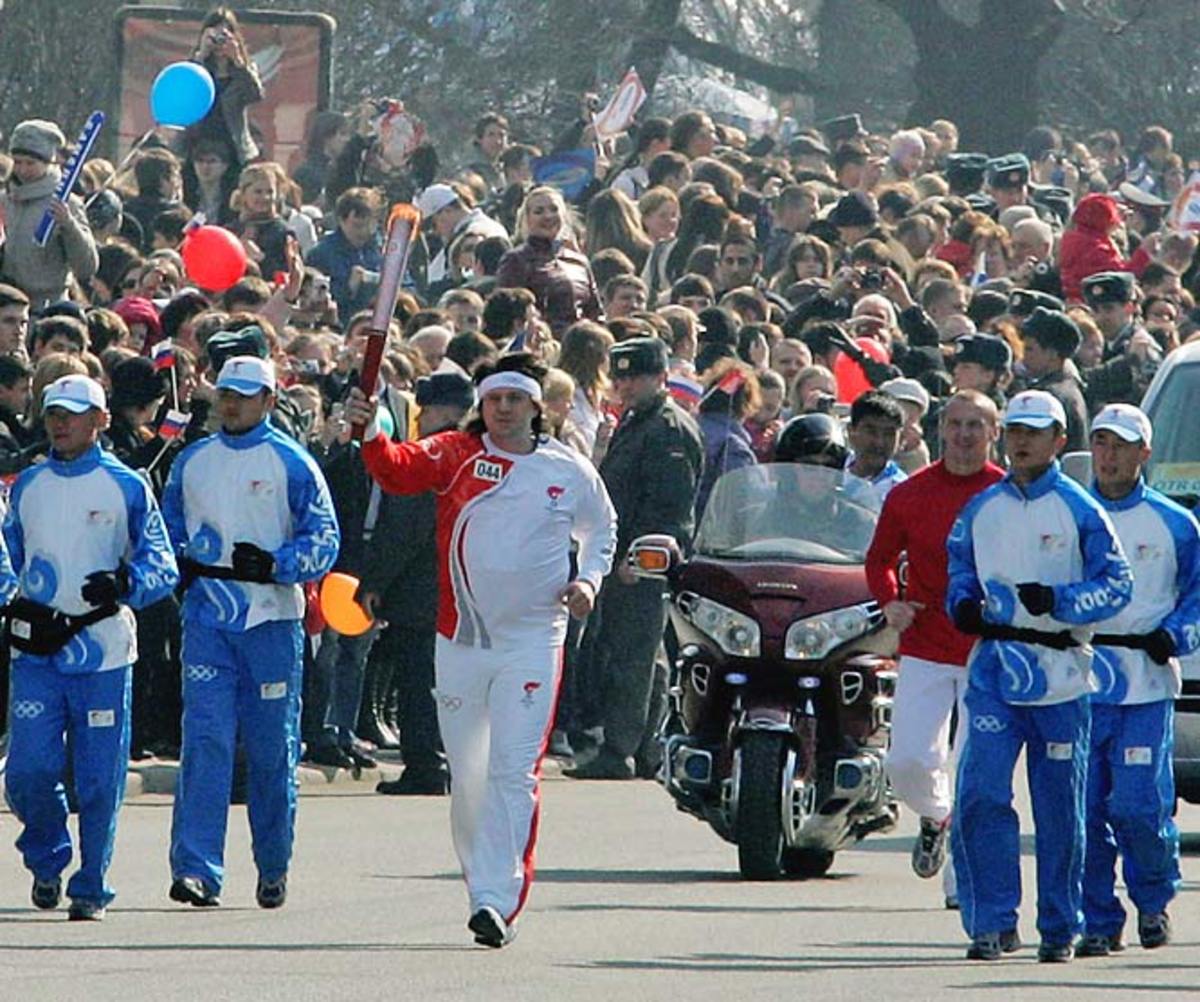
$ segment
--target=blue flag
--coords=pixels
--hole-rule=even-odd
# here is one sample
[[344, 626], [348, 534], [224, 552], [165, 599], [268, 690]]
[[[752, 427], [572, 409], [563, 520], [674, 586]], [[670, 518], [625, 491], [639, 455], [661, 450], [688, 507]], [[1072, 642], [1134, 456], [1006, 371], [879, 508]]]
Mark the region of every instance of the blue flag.
[[595, 167], [595, 151], [591, 149], [577, 149], [557, 153], [532, 159], [531, 164], [534, 181], [539, 184], [544, 184], [558, 189], [567, 200], [572, 201], [580, 196], [594, 177]]

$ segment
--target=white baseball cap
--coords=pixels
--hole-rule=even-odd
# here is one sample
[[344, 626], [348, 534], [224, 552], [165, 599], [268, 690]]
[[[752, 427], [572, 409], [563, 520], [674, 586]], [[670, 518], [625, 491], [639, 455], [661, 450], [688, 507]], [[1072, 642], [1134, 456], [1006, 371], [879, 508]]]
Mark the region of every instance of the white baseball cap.
[[1149, 447], [1152, 442], [1152, 425], [1146, 414], [1136, 406], [1125, 403], [1113, 403], [1105, 406], [1094, 418], [1091, 425], [1091, 434], [1104, 430], [1111, 431], [1127, 442], [1140, 442]]
[[73, 374], [61, 377], [44, 388], [43, 395], [43, 411], [55, 407], [60, 407], [73, 413], [80, 414], [94, 408], [103, 411], [107, 411], [107, 402], [105, 392], [99, 383], [84, 375]]
[[899, 377], [882, 382], [879, 389], [898, 400], [910, 402], [917, 405], [922, 415], [928, 412], [930, 404], [930, 396], [924, 386], [914, 378]]
[[1045, 391], [1037, 390], [1028, 390], [1017, 394], [1008, 403], [1004, 416], [1004, 425], [1020, 424], [1038, 429], [1045, 429], [1056, 423], [1065, 430], [1067, 424], [1066, 414], [1062, 404], [1055, 396]]
[[253, 356], [236, 356], [227, 360], [221, 370], [216, 383], [217, 390], [230, 389], [244, 396], [254, 396], [266, 389], [273, 393], [276, 387], [274, 367], [270, 361]]
[[422, 191], [415, 203], [422, 216], [427, 219], [446, 207], [458, 201], [460, 197], [450, 185], [442, 183], [438, 183], [429, 186]]

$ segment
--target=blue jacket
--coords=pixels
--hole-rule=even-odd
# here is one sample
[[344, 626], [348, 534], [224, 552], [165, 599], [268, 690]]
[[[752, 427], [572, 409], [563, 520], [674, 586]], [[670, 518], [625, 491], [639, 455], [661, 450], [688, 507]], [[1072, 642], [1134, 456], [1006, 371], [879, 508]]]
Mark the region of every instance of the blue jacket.
[[[130, 610], [142, 608], [168, 596], [178, 582], [178, 570], [160, 511], [145, 480], [97, 444], [75, 460], [63, 461], [54, 456], [24, 471], [14, 483], [3, 533], [22, 596], [70, 615], [81, 615], [94, 609], [80, 594], [88, 574], [126, 566], [131, 589], [119, 613], [86, 628], [48, 661], [64, 672], [79, 673], [123, 667], [137, 659], [135, 618]], [[5, 580], [4, 569], [0, 568], [0, 583]]]
[[262, 584], [200, 577], [188, 590], [183, 607], [184, 622], [240, 633], [268, 621], [301, 619], [305, 608], [300, 582], [318, 579], [334, 566], [340, 543], [339, 529], [326, 481], [308, 453], [265, 420], [245, 434], [231, 435], [223, 431], [188, 446], [175, 461], [163, 497], [163, 511], [172, 541], [180, 554], [204, 564], [231, 566], [234, 543], [249, 542], [274, 555], [274, 583]]
[[376, 275], [382, 268], [383, 261], [378, 235], [361, 248], [353, 247], [338, 227], [324, 237], [311, 249], [305, 262], [330, 277], [330, 291], [338, 306], [339, 320], [344, 327], [355, 313], [369, 305], [378, 280], [365, 282], [352, 294], [349, 288], [349, 277], [353, 267], [360, 266]]
[[[1129, 603], [1132, 592], [1132, 572], [1106, 511], [1080, 486], [1062, 474], [1056, 461], [1040, 478], [1022, 488], [1009, 475], [968, 502], [954, 524], [947, 541], [949, 579], [946, 607], [951, 616], [959, 602], [986, 600], [984, 616], [988, 622], [1053, 632], [1080, 627], [1109, 619]], [[1014, 704], [1053, 704], [1077, 699], [1097, 688], [1091, 669], [1092, 651], [1086, 644], [1060, 651], [1043, 645], [983, 639], [972, 650], [969, 665], [969, 683]], [[1054, 592], [1054, 607], [1048, 615], [1032, 616], [1017, 597], [1017, 585], [1029, 582], [1050, 585]], [[1087, 641], [1090, 630], [1073, 630], [1080, 640]]]
[[[1130, 494], [1116, 501], [1101, 496], [1094, 483], [1090, 492], [1109, 514], [1133, 569], [1133, 589], [1130, 603], [1103, 625], [1105, 634], [1146, 634], [1161, 627], [1171, 635], [1178, 655], [1188, 655], [1200, 648], [1200, 528], [1191, 513], [1140, 480]], [[1092, 701], [1110, 704], [1136, 704], [1176, 698], [1181, 692], [1180, 664], [1173, 658], [1165, 665], [1157, 665], [1145, 651], [1121, 647], [1096, 646], [1093, 667], [1100, 689], [1092, 695]]]
[[696, 509], [697, 522], [704, 511], [709, 497], [716, 482], [724, 473], [757, 463], [750, 436], [742, 424], [728, 414], [708, 412], [701, 412], [696, 418], [702, 437], [705, 451], [703, 469], [697, 490]]

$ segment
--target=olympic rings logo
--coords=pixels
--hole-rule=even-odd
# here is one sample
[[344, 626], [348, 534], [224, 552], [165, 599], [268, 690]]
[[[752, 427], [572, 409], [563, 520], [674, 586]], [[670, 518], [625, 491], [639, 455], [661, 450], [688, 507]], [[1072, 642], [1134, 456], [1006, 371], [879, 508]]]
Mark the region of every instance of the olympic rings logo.
[[984, 715], [972, 718], [972, 724], [973, 728], [983, 733], [990, 733], [995, 734], [1000, 733], [1006, 730], [1007, 724], [996, 717], [991, 715]]
[[211, 666], [203, 665], [189, 665], [186, 669], [185, 676], [189, 681], [200, 682], [207, 682], [215, 680], [218, 674], [217, 669]]
[[45, 711], [45, 707], [43, 703], [36, 701], [22, 700], [14, 703], [12, 707], [13, 716], [18, 719], [29, 720], [37, 718]]

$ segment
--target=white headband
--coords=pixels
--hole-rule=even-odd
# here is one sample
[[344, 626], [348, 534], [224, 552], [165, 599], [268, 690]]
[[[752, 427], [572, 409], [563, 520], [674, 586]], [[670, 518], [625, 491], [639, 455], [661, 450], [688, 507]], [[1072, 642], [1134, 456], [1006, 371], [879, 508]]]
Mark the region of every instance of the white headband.
[[531, 377], [522, 373], [514, 371], [496, 372], [482, 380], [477, 388], [480, 400], [491, 391], [502, 389], [511, 389], [526, 393], [536, 402], [542, 402], [542, 389], [539, 383]]

